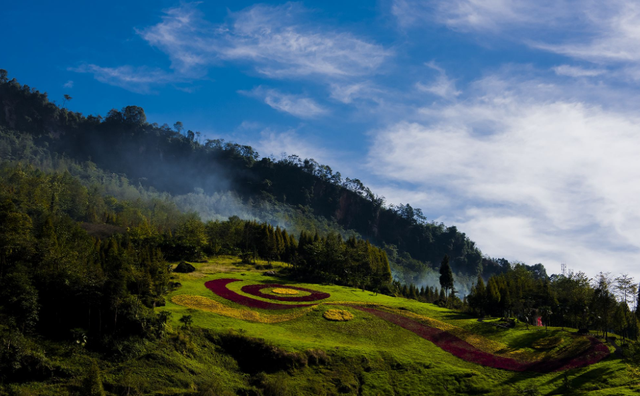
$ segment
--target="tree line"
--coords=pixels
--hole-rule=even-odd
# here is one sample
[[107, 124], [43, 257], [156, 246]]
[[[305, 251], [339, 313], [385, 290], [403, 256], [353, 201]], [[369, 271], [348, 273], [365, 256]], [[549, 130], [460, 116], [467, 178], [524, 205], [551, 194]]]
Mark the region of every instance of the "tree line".
[[480, 276], [467, 299], [468, 309], [478, 315], [516, 317], [527, 323], [533, 324], [535, 318], [540, 317], [545, 325], [564, 326], [586, 330], [589, 329], [601, 331], [605, 337], [610, 330], [624, 337], [636, 339], [640, 333], [638, 319], [640, 318], [638, 286], [630, 276], [623, 274], [614, 278], [608, 273], [600, 273], [592, 279], [582, 272], [570, 271], [566, 274], [538, 277], [521, 264], [516, 264], [507, 272], [490, 277], [486, 283]]

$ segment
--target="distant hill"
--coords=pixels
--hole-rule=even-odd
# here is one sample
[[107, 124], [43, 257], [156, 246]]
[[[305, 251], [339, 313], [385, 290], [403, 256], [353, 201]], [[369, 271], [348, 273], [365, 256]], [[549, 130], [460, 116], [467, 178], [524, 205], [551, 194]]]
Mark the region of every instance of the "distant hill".
[[[450, 256], [452, 268], [462, 283], [456, 287], [464, 292], [479, 273], [485, 277], [505, 271], [505, 262], [486, 258], [473, 241], [455, 227], [428, 222], [420, 210], [409, 205], [390, 206], [357, 179], [344, 178], [328, 166], [294, 155], [278, 160], [260, 156], [252, 147], [215, 139], [202, 140], [199, 132], [184, 131], [179, 123], [173, 128], [147, 121], [143, 108], [132, 106], [109, 111], [106, 116], [86, 116], [63, 108], [49, 101], [47, 95], [8, 78], [6, 72], [0, 71], [0, 126], [32, 136], [37, 145], [46, 146], [52, 152], [81, 162], [90, 161], [106, 171], [124, 175], [132, 185], [192, 198], [187, 204], [198, 211], [205, 220], [216, 215], [238, 215], [246, 218], [257, 213], [248, 209], [259, 205], [261, 219], [289, 228], [297, 228], [292, 217], [283, 218], [281, 210], [270, 213], [268, 208], [285, 207], [322, 219], [344, 235], [355, 233], [386, 249], [395, 277], [403, 282], [420, 284], [437, 282], [433, 276], [445, 254]], [[235, 200], [216, 213], [209, 204], [213, 195], [233, 194]], [[200, 200], [196, 206], [192, 199]]]

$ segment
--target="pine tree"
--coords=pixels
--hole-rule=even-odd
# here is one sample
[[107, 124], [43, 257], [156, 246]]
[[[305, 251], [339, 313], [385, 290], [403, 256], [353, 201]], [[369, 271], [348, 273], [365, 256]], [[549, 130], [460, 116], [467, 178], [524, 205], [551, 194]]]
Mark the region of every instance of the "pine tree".
[[449, 264], [449, 256], [445, 255], [442, 261], [440, 269], [440, 275], [439, 282], [440, 280], [441, 289], [445, 291], [445, 300], [448, 301], [447, 296], [447, 292], [453, 288], [454, 284], [454, 280], [451, 268]]
[[478, 274], [478, 279], [476, 285], [472, 294], [469, 298], [469, 302], [472, 307], [473, 308], [478, 311], [481, 316], [484, 314], [486, 301], [486, 290], [484, 282], [482, 277]]

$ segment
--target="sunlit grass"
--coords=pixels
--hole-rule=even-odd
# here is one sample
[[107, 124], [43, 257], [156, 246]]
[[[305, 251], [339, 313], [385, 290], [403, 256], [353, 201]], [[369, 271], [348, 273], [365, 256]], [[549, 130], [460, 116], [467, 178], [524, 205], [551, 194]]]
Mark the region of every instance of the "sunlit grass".
[[[237, 258], [225, 257], [196, 265], [197, 271], [193, 274], [176, 274], [176, 279], [183, 286], [170, 294], [166, 307], [160, 308], [173, 313], [174, 324], [183, 315], [192, 315], [195, 325], [223, 332], [233, 329], [251, 337], [261, 338], [288, 351], [322, 350], [339, 359], [366, 360], [372, 369], [361, 374], [366, 385], [364, 394], [414, 394], [483, 393], [522, 394], [526, 388], [535, 388], [542, 394], [563, 394], [568, 386], [585, 394], [633, 394], [640, 379], [629, 375], [626, 362], [613, 356], [588, 367], [547, 374], [512, 372], [480, 366], [455, 357], [409, 331], [387, 322], [367, 313], [350, 309], [349, 304], [358, 303], [396, 312], [450, 332], [481, 350], [501, 355], [529, 361], [553, 359], [578, 353], [585, 347], [584, 338], [558, 328], [543, 329], [519, 324], [513, 329], [503, 329], [492, 325], [496, 320], [479, 321], [475, 318], [430, 304], [382, 295], [349, 287], [296, 283], [280, 277], [264, 275], [265, 269], [256, 270], [253, 265], [241, 264]], [[313, 309], [306, 310], [299, 316], [294, 317], [301, 309], [286, 310], [277, 312], [257, 309], [251, 310], [260, 320], [250, 320], [183, 306], [173, 303], [170, 299], [182, 295], [200, 296], [236, 312], [240, 316], [247, 308], [221, 298], [204, 287], [206, 281], [221, 278], [233, 278], [242, 280], [228, 285], [234, 292], [261, 300], [241, 291], [242, 286], [250, 284], [270, 284], [293, 285], [329, 293], [330, 297]], [[345, 322], [328, 321], [322, 316], [331, 309], [347, 310], [355, 314], [352, 320]], [[545, 349], [534, 349], [534, 344], [545, 338], [562, 339]], [[296, 383], [306, 383], [317, 374], [306, 372], [297, 374]], [[291, 315], [288, 321], [276, 321], [277, 315]], [[275, 270], [287, 264], [273, 263]], [[394, 365], [404, 368], [399, 371], [392, 369]]]

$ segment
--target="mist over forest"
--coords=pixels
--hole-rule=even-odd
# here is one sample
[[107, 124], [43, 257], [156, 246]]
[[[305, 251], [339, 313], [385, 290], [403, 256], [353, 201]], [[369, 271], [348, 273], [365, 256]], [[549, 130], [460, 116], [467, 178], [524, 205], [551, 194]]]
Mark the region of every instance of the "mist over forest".
[[[462, 297], [468, 293], [478, 274], [486, 278], [510, 269], [509, 261], [493, 259], [483, 254], [473, 241], [455, 227], [428, 221], [419, 209], [408, 204], [390, 205], [355, 178], [344, 177], [329, 166], [293, 155], [282, 158], [262, 157], [252, 147], [219, 139], [203, 139], [200, 132], [191, 131], [177, 121], [174, 126], [156, 124], [146, 118], [144, 109], [134, 106], [110, 110], [105, 116], [93, 115], [86, 116], [49, 102], [47, 95], [11, 79], [3, 72], [0, 89], [3, 98], [0, 122], [5, 135], [18, 133], [28, 136], [36, 147], [46, 147], [47, 155], [64, 157], [83, 165], [99, 169], [121, 188], [118, 198], [130, 200], [143, 195], [150, 195], [174, 202], [183, 212], [196, 212], [203, 221], [224, 220], [231, 216], [263, 222], [282, 227], [297, 235], [303, 230], [316, 230], [322, 235], [336, 231], [346, 238], [353, 236], [364, 237], [387, 251], [394, 278], [403, 283], [421, 286], [438, 286], [437, 268], [443, 256], [449, 255], [456, 278], [456, 289]], [[20, 148], [5, 144], [3, 160], [22, 161]], [[105, 194], [114, 194], [107, 183]]]

